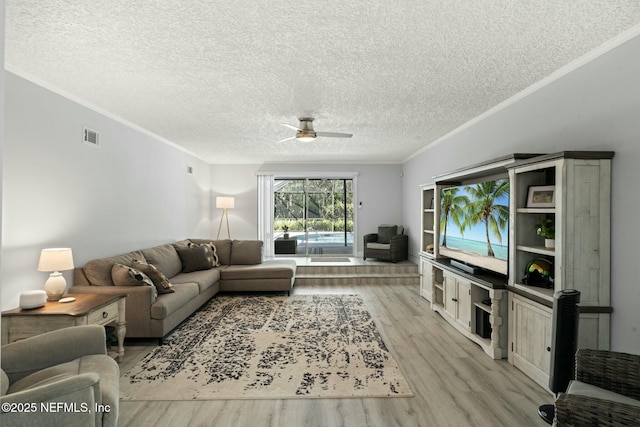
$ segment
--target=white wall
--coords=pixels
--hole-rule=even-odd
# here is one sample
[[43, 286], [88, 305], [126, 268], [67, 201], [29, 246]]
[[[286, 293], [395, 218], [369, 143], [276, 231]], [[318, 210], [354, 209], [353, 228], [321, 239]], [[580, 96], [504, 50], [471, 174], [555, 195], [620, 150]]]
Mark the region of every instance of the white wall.
[[[212, 232], [211, 213], [210, 165], [158, 139], [61, 96], [9, 72], [5, 72], [6, 85], [5, 104], [6, 127], [3, 159], [4, 177], [4, 193], [2, 243], [1, 298], [2, 310], [18, 306], [20, 292], [32, 289], [42, 289], [48, 273], [35, 271], [41, 248], [64, 246], [73, 248], [75, 265], [81, 266], [88, 260], [173, 241], [187, 237], [210, 236]], [[100, 144], [97, 148], [81, 141], [83, 125], [100, 132]], [[71, 284], [71, 272], [66, 272], [67, 283]], [[187, 174], [187, 166], [193, 167], [193, 174]]]
[[[220, 196], [235, 196], [235, 208], [228, 211], [231, 235], [232, 239], [257, 239], [257, 214], [258, 210], [257, 193], [257, 183], [256, 172], [262, 166], [258, 164], [233, 164], [229, 165], [215, 164], [211, 166], [211, 186], [212, 190], [214, 231], [213, 237], [216, 237], [223, 211], [215, 208], [215, 197]], [[219, 238], [227, 238], [226, 224], [223, 223]]]
[[[5, 81], [4, 74], [0, 73], [0, 249], [2, 241], [3, 207], [3, 195], [4, 179], [1, 179], [3, 177], [4, 151], [5, 128], [4, 125], [5, 121], [4, 116], [5, 109], [4, 94]], [[0, 0], [0, 34], [4, 34], [5, 20], [5, 0]], [[4, 64], [4, 36], [0, 42], [0, 61]], [[2, 257], [0, 253], [0, 271], [2, 271]], [[0, 291], [0, 308], [2, 305], [2, 295]], [[0, 276], [0, 289], [2, 286], [2, 281]]]
[[[640, 229], [637, 218], [640, 211], [640, 198], [629, 193], [640, 181], [640, 35], [524, 98], [450, 137], [404, 164], [404, 221], [414, 228], [419, 227], [419, 184], [430, 182], [433, 176], [513, 152], [555, 152], [567, 150], [608, 150], [615, 151], [612, 167], [612, 282], [612, 349], [640, 354], [640, 285], [638, 285], [637, 248], [640, 241]], [[419, 236], [414, 233], [410, 243], [415, 254], [419, 248]]]

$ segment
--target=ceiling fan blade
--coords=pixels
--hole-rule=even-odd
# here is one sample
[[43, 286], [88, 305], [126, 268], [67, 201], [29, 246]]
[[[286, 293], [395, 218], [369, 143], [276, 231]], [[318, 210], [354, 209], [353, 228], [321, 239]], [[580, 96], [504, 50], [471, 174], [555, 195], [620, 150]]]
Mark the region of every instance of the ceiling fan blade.
[[322, 132], [316, 131], [316, 135], [318, 136], [327, 137], [346, 138], [350, 138], [354, 135], [352, 134], [345, 133], [329, 132]]
[[284, 123], [282, 123], [282, 125], [289, 128], [293, 130], [299, 131], [302, 130], [297, 127]]
[[295, 139], [295, 136], [287, 138], [286, 138], [279, 141], [278, 142], [278, 143], [283, 142], [290, 140]]

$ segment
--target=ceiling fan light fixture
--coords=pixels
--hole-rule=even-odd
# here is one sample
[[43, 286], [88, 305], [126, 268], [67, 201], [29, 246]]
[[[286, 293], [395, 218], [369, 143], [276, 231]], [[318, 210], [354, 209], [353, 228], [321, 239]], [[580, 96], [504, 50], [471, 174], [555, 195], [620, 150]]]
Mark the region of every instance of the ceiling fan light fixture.
[[283, 123], [283, 125], [296, 131], [295, 137], [285, 138], [279, 142], [282, 142], [290, 140], [294, 138], [301, 142], [310, 142], [315, 140], [318, 136], [322, 137], [341, 138], [351, 138], [352, 134], [332, 132], [316, 132], [313, 127], [313, 118], [303, 117], [299, 118], [300, 124], [298, 127]]
[[310, 142], [316, 139], [316, 133], [312, 131], [311, 132], [302, 130], [296, 133], [296, 138], [298, 141], [305, 142]]

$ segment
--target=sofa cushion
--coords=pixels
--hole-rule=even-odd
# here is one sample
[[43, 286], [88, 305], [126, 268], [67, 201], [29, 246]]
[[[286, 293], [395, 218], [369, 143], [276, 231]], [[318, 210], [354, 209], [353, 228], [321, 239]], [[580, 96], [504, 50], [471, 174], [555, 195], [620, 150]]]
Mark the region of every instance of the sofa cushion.
[[263, 242], [260, 240], [234, 240], [232, 243], [230, 265], [253, 265], [262, 263], [262, 252]]
[[185, 283], [197, 283], [199, 287], [199, 292], [201, 293], [212, 286], [220, 280], [220, 269], [210, 269], [208, 270], [204, 270], [186, 273], [182, 273], [172, 278], [171, 281], [174, 285]]
[[289, 279], [293, 277], [295, 271], [289, 265], [273, 263], [273, 264], [236, 265], [233, 265], [221, 271], [221, 279], [226, 280], [244, 280], [267, 279]]
[[155, 265], [154, 266], [159, 270], [168, 278], [170, 278], [176, 275], [182, 271], [182, 264], [174, 246], [170, 244], [169, 244], [142, 250], [147, 263]]
[[382, 243], [371, 242], [367, 243], [367, 248], [370, 249], [386, 250], [390, 250], [391, 246], [388, 242], [387, 244]]
[[378, 237], [377, 242], [385, 244], [390, 243], [391, 237], [397, 234], [397, 225], [380, 225], [378, 228]]
[[638, 407], [640, 407], [640, 401], [627, 396], [586, 383], [581, 382], [576, 380], [572, 380], [566, 392], [568, 394], [578, 395], [596, 398], [598, 399], [622, 403]]
[[156, 267], [152, 264], [142, 262], [138, 260], [134, 260], [133, 267], [139, 270], [145, 274], [151, 279], [157, 290], [158, 294], [162, 294], [174, 292], [172, 285], [163, 273]]
[[93, 372], [103, 377], [106, 383], [108, 376], [114, 376], [116, 380], [119, 378], [117, 364], [115, 365], [116, 371], [110, 362], [115, 362], [110, 356], [102, 355], [86, 355], [71, 361], [63, 363], [39, 370], [20, 379], [11, 384], [7, 393], [14, 393], [56, 382], [66, 378], [80, 374]]
[[159, 295], [157, 300], [151, 305], [151, 319], [162, 320], [166, 318], [199, 295], [199, 287], [197, 283], [183, 283], [173, 286], [174, 293], [169, 294]]
[[231, 257], [231, 247], [232, 241], [228, 239], [218, 240], [206, 239], [202, 239], [190, 238], [191, 242], [197, 244], [205, 244], [210, 243], [216, 246], [216, 252], [219, 259], [219, 265], [229, 265]]
[[[209, 245], [203, 245], [199, 246], [195, 246], [186, 248], [177, 248], [176, 251], [177, 252], [182, 264], [182, 272], [185, 273], [204, 270], [211, 269], [213, 261], [211, 249]], [[208, 247], [210, 251], [206, 251]]]
[[[117, 418], [119, 402], [119, 366], [111, 356], [101, 354], [99, 355], [86, 355], [74, 360], [37, 371], [20, 379], [9, 386], [8, 394], [43, 386], [68, 379], [72, 379], [81, 374], [89, 374], [96, 377], [99, 382], [100, 395], [96, 403], [100, 403], [111, 408], [111, 412], [104, 415], [105, 424], [109, 424], [106, 418]], [[116, 425], [114, 419], [111, 425]], [[73, 387], [74, 383], [68, 385]]]
[[43, 386], [76, 376], [78, 374], [70, 369], [59, 369], [64, 367], [67, 365], [77, 366], [77, 361], [74, 361], [43, 370], [38, 371], [19, 380], [10, 386], [8, 391], [10, 394], [19, 392], [33, 388]]
[[129, 253], [112, 257], [91, 260], [86, 263], [82, 269], [90, 284], [96, 286], [114, 286], [112, 278], [112, 268], [115, 263], [131, 266], [134, 259], [146, 261], [144, 255], [139, 251], [135, 251]]

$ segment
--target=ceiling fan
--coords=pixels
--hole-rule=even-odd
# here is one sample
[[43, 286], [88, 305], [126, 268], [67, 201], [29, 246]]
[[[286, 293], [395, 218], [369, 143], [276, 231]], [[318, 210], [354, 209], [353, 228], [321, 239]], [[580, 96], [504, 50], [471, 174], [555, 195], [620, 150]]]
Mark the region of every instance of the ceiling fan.
[[299, 118], [299, 128], [288, 124], [283, 124], [284, 126], [297, 131], [295, 136], [284, 139], [278, 142], [282, 142], [296, 138], [298, 141], [307, 142], [315, 140], [318, 137], [350, 138], [351, 138], [353, 134], [332, 132], [318, 132], [313, 129], [313, 123], [314, 119], [312, 118], [302, 117], [304, 118]]

